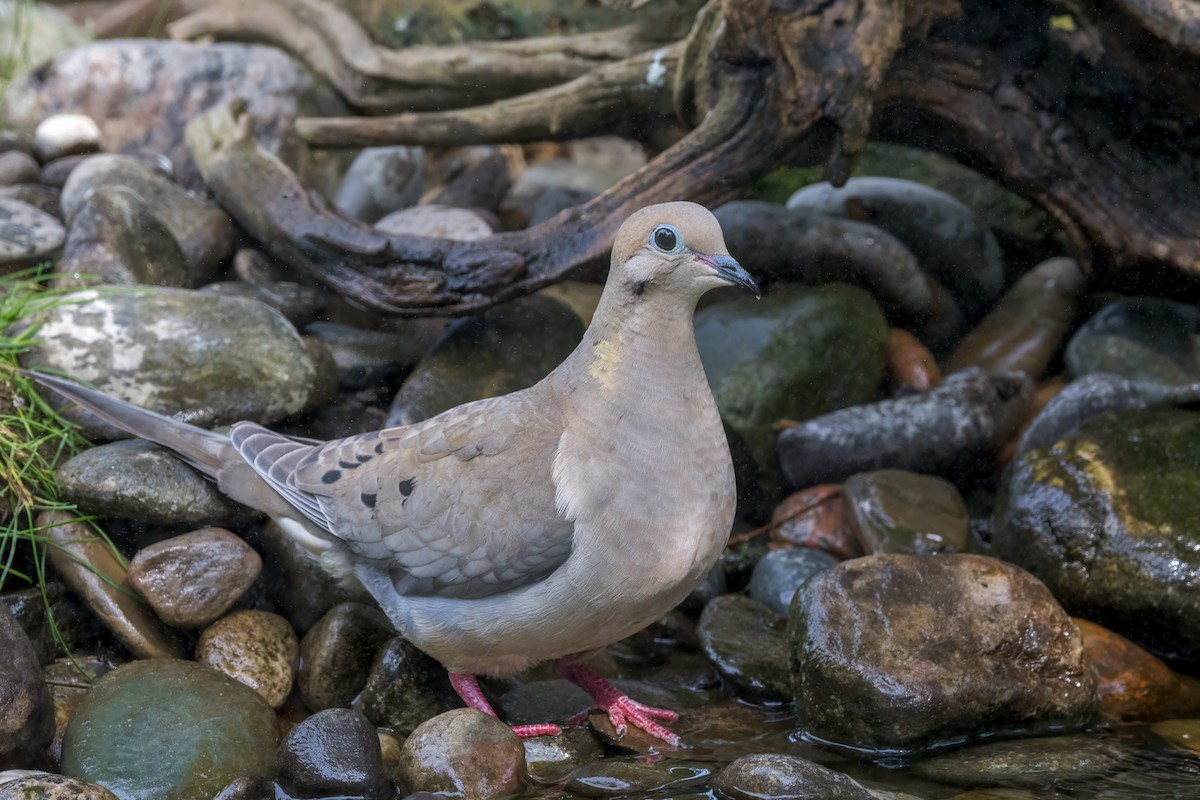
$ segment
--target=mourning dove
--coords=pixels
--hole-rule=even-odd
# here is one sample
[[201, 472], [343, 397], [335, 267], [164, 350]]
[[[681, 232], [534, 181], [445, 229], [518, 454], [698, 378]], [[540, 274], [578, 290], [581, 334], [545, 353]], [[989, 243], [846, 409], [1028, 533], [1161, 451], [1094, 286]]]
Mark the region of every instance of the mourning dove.
[[[215, 481], [226, 495], [271, 516], [332, 574], [361, 581], [403, 635], [447, 667], [453, 685], [467, 705], [494, 715], [474, 676], [508, 676], [543, 660], [555, 660], [562, 674], [589, 692], [621, 733], [627, 721], [670, 743], [679, 740], [655, 720], [674, 720], [676, 713], [633, 702], [573, 656], [615, 642], [647, 626], [677, 605], [712, 567], [727, 541], [735, 506], [734, 475], [727, 440], [697, 352], [691, 316], [702, 293], [731, 283], [759, 293], [749, 274], [728, 254], [717, 219], [700, 205], [678, 202], [644, 208], [631, 216], [617, 232], [607, 283], [584, 339], [566, 360], [535, 386], [508, 395], [472, 402], [418, 423], [321, 443], [287, 437], [250, 422], [236, 423], [227, 435], [198, 428], [41, 373], [36, 379], [122, 429], [165, 446]], [[556, 724], [515, 726], [522, 736], [558, 733]]]

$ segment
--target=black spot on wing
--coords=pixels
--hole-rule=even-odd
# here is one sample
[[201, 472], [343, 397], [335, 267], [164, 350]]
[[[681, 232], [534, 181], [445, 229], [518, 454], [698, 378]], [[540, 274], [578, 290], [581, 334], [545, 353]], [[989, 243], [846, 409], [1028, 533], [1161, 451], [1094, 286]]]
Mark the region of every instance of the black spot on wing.
[[376, 500], [377, 496], [376, 493], [367, 493], [363, 492], [360, 496], [362, 503], [368, 508], [374, 508], [376, 504]]
[[402, 496], [406, 498], [411, 495], [415, 488], [416, 484], [415, 477], [413, 477], [399, 482], [398, 488]]
[[356, 455], [357, 461], [361, 463], [366, 463], [372, 460], [373, 456], [372, 454], [363, 454], [361, 453]]
[[338, 481], [341, 477], [341, 470], [329, 470], [323, 474], [321, 480], [324, 485], [332, 484]]
[[357, 461], [358, 460], [352, 462], [343, 460], [339, 460], [337, 465], [343, 469], [351, 470], [356, 469], [361, 466], [361, 462]]

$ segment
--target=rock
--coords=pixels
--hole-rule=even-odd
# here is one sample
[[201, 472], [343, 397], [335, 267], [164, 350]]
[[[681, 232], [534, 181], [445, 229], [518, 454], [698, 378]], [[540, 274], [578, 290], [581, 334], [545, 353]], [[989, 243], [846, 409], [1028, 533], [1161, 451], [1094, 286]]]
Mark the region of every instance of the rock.
[[[29, 205], [58, 220], [62, 215], [59, 203], [60, 190], [37, 183], [23, 183], [10, 186], [0, 186], [0, 200], [10, 200], [19, 202]], [[65, 242], [65, 228], [63, 236]]]
[[838, 559], [826, 552], [807, 547], [798, 547], [769, 551], [754, 567], [748, 588], [749, 597], [782, 617], [787, 615], [797, 589], [813, 575], [837, 565]]
[[276, 800], [277, 795], [274, 781], [261, 777], [240, 777], [235, 779], [216, 795], [212, 800]]
[[45, 118], [37, 124], [34, 132], [33, 147], [38, 159], [44, 163], [66, 156], [88, 154], [98, 152], [101, 146], [101, 131], [94, 120], [84, 114], [55, 114]]
[[56, 272], [62, 274], [52, 283], [56, 288], [86, 286], [95, 284], [134, 285], [185, 288], [193, 283], [190, 270], [175, 239], [139, 195], [129, 189], [118, 186], [101, 186], [91, 191], [74, 215]]
[[83, 206], [89, 193], [102, 186], [121, 186], [130, 189], [143, 199], [161, 223], [170, 231], [187, 261], [188, 286], [209, 282], [232, 254], [235, 236], [232, 222], [220, 208], [185, 190], [138, 158], [105, 154], [89, 158], [73, 171], [63, 188], [62, 207], [68, 219], [73, 219]]
[[1017, 729], [1027, 734], [1081, 727], [1094, 721], [1098, 704], [1094, 679], [1083, 658], [1081, 636], [1044, 586], [1023, 570], [994, 559], [962, 553], [934, 556], [878, 555], [852, 560], [814, 576], [798, 590], [789, 619], [795, 697], [800, 725], [807, 735], [830, 744], [860, 750], [913, 752], [963, 737], [1002, 734]]
[[915, 762], [911, 768], [915, 775], [931, 780], [965, 786], [1008, 786], [1038, 788], [1097, 777], [1113, 772], [1134, 754], [1114, 742], [1095, 737], [1075, 736], [1059, 736], [990, 743]]
[[317, 713], [304, 720], [291, 730], [279, 749], [276, 758], [279, 786], [289, 797], [351, 797], [369, 800], [390, 800], [396, 796], [384, 770], [379, 741], [374, 727], [358, 712], [342, 708], [331, 708]]
[[1131, 381], [1106, 373], [1096, 373], [1073, 380], [1052, 398], [1028, 426], [1020, 438], [1012, 460], [1016, 461], [1032, 449], [1047, 448], [1074, 431], [1080, 423], [1103, 412], [1146, 408], [1150, 403], [1147, 393]]
[[66, 775], [104, 785], [123, 800], [208, 800], [235, 778], [247, 776], [273, 777], [274, 754], [278, 741], [277, 721], [271, 708], [255, 691], [207, 667], [187, 661], [152, 659], [125, 664], [98, 681], [76, 709], [63, 740], [62, 771]]
[[844, 482], [843, 492], [866, 553], [905, 553], [917, 555], [962, 551], [966, 548], [970, 530], [970, 518], [963, 498], [952, 484], [939, 478], [900, 470], [882, 470], [854, 475]]
[[335, 205], [343, 215], [368, 223], [373, 223], [392, 212], [415, 205], [421, 196], [424, 164], [424, 151], [420, 148], [400, 146], [366, 147], [357, 154], [346, 173], [336, 195]]
[[168, 451], [150, 442], [138, 439], [111, 443], [86, 450], [62, 463], [56, 472], [61, 496], [91, 513], [134, 520], [176, 528], [207, 526], [239, 527], [256, 518], [258, 514], [226, 498], [213, 484]]
[[323, 569], [295, 539], [279, 528], [277, 523], [270, 521], [262, 528], [262, 554], [264, 562], [264, 580], [267, 585], [277, 587], [276, 598], [280, 611], [298, 632], [305, 633], [330, 609], [342, 602], [356, 602], [376, 606], [375, 600], [357, 581], [340, 582]]
[[54, 731], [54, 710], [49, 691], [43, 680], [41, 667], [29, 638], [6, 608], [0, 605], [0, 769], [25, 766], [41, 762], [43, 753], [51, 741]]
[[993, 375], [1019, 370], [1035, 380], [1041, 378], [1050, 362], [1057, 354], [1078, 313], [1088, 280], [1075, 261], [1069, 258], [1054, 258], [1041, 263], [1021, 278], [1001, 299], [986, 316], [956, 348], [947, 365], [947, 373], [977, 366]]
[[10, 150], [0, 154], [0, 186], [9, 187], [16, 184], [36, 183], [40, 176], [40, 166], [32, 156], [18, 150]]
[[71, 657], [56, 660], [45, 667], [44, 674], [46, 683], [49, 688], [54, 706], [54, 737], [50, 747], [50, 754], [54, 764], [60, 763], [63, 736], [77, 706], [87, 694], [96, 680], [116, 668], [116, 663], [103, 656], [92, 656], [76, 653]]
[[940, 387], [929, 392], [833, 412], [781, 431], [776, 448], [785, 476], [792, 485], [800, 487], [841, 480], [860, 472], [889, 468], [933, 473], [962, 480], [972, 475], [992, 473], [995, 453], [1015, 432], [1032, 400], [1032, 382], [1020, 372], [991, 377], [980, 370], [968, 370], [948, 377]]
[[383, 232], [442, 238], [460, 241], [475, 241], [492, 236], [493, 230], [487, 221], [479, 214], [470, 209], [429, 204], [392, 212], [375, 223], [375, 228]]
[[7, 780], [4, 773], [0, 773], [0, 800], [118, 800], [117, 796], [104, 787], [97, 784], [46, 772], [28, 771], [19, 771], [24, 773]]
[[544, 377], [573, 351], [582, 337], [584, 328], [574, 313], [558, 302], [547, 297], [527, 296], [492, 309], [477, 317], [462, 320], [452, 326], [405, 380], [389, 411], [388, 425], [405, 425], [420, 421], [447, 409], [472, 400], [501, 395], [531, 386]]
[[1090, 621], [1074, 619], [1083, 639], [1084, 656], [1095, 674], [1100, 701], [1101, 714], [1108, 719], [1128, 721], [1156, 721], [1171, 717], [1192, 716], [1200, 713], [1200, 680], [1173, 672], [1161, 661], [1128, 640]]
[[522, 740], [528, 772], [532, 780], [546, 784], [561, 783], [576, 770], [600, 757], [602, 748], [600, 742], [588, 730], [578, 727], [565, 727], [559, 735], [532, 737]]
[[349, 706], [360, 693], [367, 682], [373, 664], [384, 645], [397, 634], [387, 617], [378, 607], [359, 603], [340, 603], [328, 611], [305, 635], [300, 643], [300, 666], [296, 681], [304, 703], [311, 710], [318, 711], [328, 708]]
[[980, 317], [1000, 295], [1004, 287], [1004, 267], [999, 247], [987, 227], [978, 223], [970, 209], [951, 196], [919, 183], [891, 178], [854, 178], [838, 189], [827, 183], [809, 186], [794, 193], [787, 201], [787, 208], [806, 210], [873, 224], [899, 239], [915, 254], [927, 270], [947, 286], [969, 320]]
[[40, 513], [36, 523], [51, 546], [47, 548], [48, 561], [67, 585], [78, 594], [100, 620], [136, 657], [149, 659], [178, 657], [182, 651], [180, 645], [164, 628], [162, 624], [135, 596], [127, 583], [125, 567], [111, 545], [95, 533], [87, 524], [75, 521], [73, 515], [60, 511]]
[[337, 366], [338, 386], [344, 390], [360, 389], [386, 383], [417, 364], [426, 351], [425, 343], [402, 333], [369, 330], [325, 322], [315, 322], [306, 327], [306, 333], [320, 340], [330, 352]]
[[719, 561], [706, 574], [699, 583], [679, 605], [678, 609], [686, 614], [697, 616], [709, 602], [716, 597], [725, 594], [727, 590], [727, 581], [723, 564]]
[[47, 664], [60, 654], [59, 638], [70, 648], [74, 648], [83, 625], [82, 618], [85, 612], [69, 594], [63, 584], [57, 580], [47, 579], [43, 585], [20, 590], [6, 590], [0, 594], [0, 605], [8, 610], [29, 638], [34, 648], [37, 664]]
[[1081, 376], [1096, 373], [1108, 373], [1129, 379], [1141, 388], [1156, 389], [1185, 386], [1200, 382], [1200, 359], [1192, 344], [1200, 329], [1200, 307], [1154, 297], [1125, 297], [1108, 304], [1083, 324], [1070, 340], [1065, 353], [1065, 362], [1072, 375]]
[[180, 185], [196, 192], [204, 186], [183, 138], [186, 124], [210, 108], [239, 97], [248, 103], [248, 112], [255, 120], [255, 140], [298, 171], [306, 184], [328, 191], [343, 171], [346, 156], [310, 153], [294, 133], [294, 119], [301, 115], [336, 116], [348, 113], [347, 107], [325, 83], [317, 79], [294, 59], [275, 47], [220, 42], [204, 44], [146, 39], [100, 41], [64, 53], [42, 68], [20, 76], [9, 86], [1, 113], [17, 128], [31, 130], [39, 121], [57, 112], [84, 113], [100, 126], [105, 151], [132, 154], [146, 152], [164, 154], [176, 168]]
[[398, 776], [402, 789], [409, 792], [453, 793], [467, 800], [486, 800], [508, 796], [517, 792], [526, 773], [524, 750], [520, 740], [507, 725], [495, 718], [473, 709], [453, 709], [425, 722], [410, 735], [402, 750]]
[[824, 552], [839, 560], [843, 560], [865, 555], [840, 484], [824, 484], [810, 487], [789, 495], [775, 507], [771, 517], [770, 528], [772, 540]]
[[425, 197], [427, 203], [460, 208], [480, 208], [495, 212], [510, 187], [508, 160], [499, 148], [492, 146], [474, 146], [455, 149], [446, 157], [432, 159], [432, 163], [427, 163], [427, 173], [435, 187]]
[[268, 612], [255, 610], [239, 610], [222, 618], [203, 630], [196, 647], [196, 660], [255, 690], [276, 710], [282, 706], [291, 692], [298, 654], [298, 642], [294, 631], [283, 617]]
[[763, 798], [787, 798], [795, 800], [878, 800], [874, 794], [846, 775], [797, 756], [763, 753], [742, 756], [725, 767], [717, 776], [714, 783], [720, 793], [735, 800], [759, 800]]
[[[88, 290], [71, 296], [72, 301], [47, 310], [21, 325], [39, 324], [38, 343], [23, 359], [27, 368], [48, 367], [64, 371], [113, 396], [167, 415], [186, 411], [189, 422], [207, 427], [245, 419], [267, 424], [304, 409], [325, 394], [332, 376], [323, 374], [318, 363], [294, 328], [275, 310], [253, 301], [186, 290], [147, 288], [136, 293], [100, 293]], [[84, 427], [89, 435], [109, 430], [109, 426], [87, 423]], [[76, 419], [75, 412], [63, 410], [65, 415]]]
[[431, 718], [446, 710], [448, 697], [453, 696], [444, 668], [401, 636], [394, 636], [378, 654], [367, 678], [366, 684], [354, 702], [353, 708], [361, 712], [375, 725], [408, 734]]
[[1174, 746], [1200, 754], [1200, 721], [1195, 718], [1187, 719], [1173, 719], [1156, 723], [1150, 728], [1154, 733]]
[[277, 310], [294, 326], [300, 329], [310, 324], [325, 308], [327, 299], [323, 291], [318, 287], [284, 281], [254, 284], [243, 281], [222, 281], [206, 284], [200, 291], [223, 295], [244, 297], [261, 302]]
[[1040, 578], [1072, 614], [1098, 620], [1158, 655], [1189, 660], [1200, 659], [1200, 491], [1200, 414], [1177, 410], [1146, 410], [1106, 413], [1083, 422], [1073, 434], [1044, 449], [1031, 450], [1012, 466], [1011, 475], [997, 498], [992, 537], [997, 555], [1024, 567]]
[[[552, 186], [539, 193], [528, 212], [528, 221], [525, 227], [532, 227], [548, 220], [565, 210], [582, 205], [598, 196], [599, 192], [585, 189]], [[513, 220], [519, 222], [525, 209], [509, 209], [508, 213]]]
[[70, 176], [76, 168], [92, 157], [88, 155], [73, 155], [62, 157], [46, 163], [42, 168], [39, 177], [39, 182], [60, 190], [64, 187]]
[[65, 242], [65, 229], [58, 220], [34, 207], [16, 200], [0, 198], [0, 274], [10, 273], [54, 258]]
[[150, 605], [159, 617], [170, 624], [186, 628], [198, 628], [210, 624], [223, 615], [250, 587], [261, 572], [261, 557], [239, 537], [225, 529], [210, 527], [156, 542], [140, 550], [131, 560], [127, 577], [130, 584]]
[[[604, 759], [579, 768], [569, 775], [565, 783], [565, 789], [572, 794], [590, 798], [605, 798], [623, 796], [647, 796], [681, 781], [681, 777], [673, 776], [669, 767], [661, 765], [652, 765], [614, 759]], [[692, 773], [688, 772], [687, 777], [692, 777]]]
[[779, 702], [788, 696], [791, 682], [785, 620], [764, 606], [741, 595], [729, 594], [715, 599], [707, 605], [699, 621], [698, 632], [704, 653], [738, 695], [754, 702]]
[[844, 407], [872, 400], [882, 380], [888, 328], [881, 311], [867, 293], [841, 283], [806, 289], [784, 289], [770, 293], [760, 301], [748, 298], [715, 302], [698, 310], [695, 320], [697, 345], [718, 407], [730, 438], [740, 489], [759, 485], [764, 496], [773, 494], [770, 487], [778, 483], [774, 425], [782, 418], [807, 419]]
[[[6, 75], [13, 76], [37, 66], [59, 53], [84, 44], [91, 39], [90, 34], [71, 20], [62, 10], [47, 3], [30, 3], [19, 0], [6, 0], [0, 3], [0, 42], [6, 43], [4, 65]], [[11, 46], [19, 41], [20, 46]]]

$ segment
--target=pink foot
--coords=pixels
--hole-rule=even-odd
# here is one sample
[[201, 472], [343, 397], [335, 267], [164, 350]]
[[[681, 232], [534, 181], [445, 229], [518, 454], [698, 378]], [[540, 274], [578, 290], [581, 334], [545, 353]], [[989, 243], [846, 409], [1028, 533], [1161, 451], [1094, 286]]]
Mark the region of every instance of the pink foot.
[[[451, 683], [456, 692], [469, 708], [476, 709], [494, 717], [498, 716], [488, 702], [477, 680], [473, 675], [460, 673], [448, 673]], [[562, 732], [558, 725], [551, 723], [532, 724], [511, 726], [513, 731], [521, 738], [552, 735], [558, 735]]]
[[649, 706], [634, 700], [623, 693], [594, 671], [571, 656], [556, 660], [555, 664], [564, 677], [584, 690], [595, 700], [597, 707], [606, 712], [619, 737], [625, 735], [628, 721], [649, 735], [677, 747], [683, 743], [679, 737], [655, 721], [660, 720], [670, 722], [678, 719], [678, 714], [673, 710]]

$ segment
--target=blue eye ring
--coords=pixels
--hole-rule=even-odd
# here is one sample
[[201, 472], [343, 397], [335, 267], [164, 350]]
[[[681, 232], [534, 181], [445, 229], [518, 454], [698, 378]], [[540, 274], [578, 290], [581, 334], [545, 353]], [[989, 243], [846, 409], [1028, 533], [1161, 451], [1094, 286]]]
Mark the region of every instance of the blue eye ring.
[[682, 237], [674, 226], [667, 224], [660, 224], [654, 228], [649, 237], [649, 242], [652, 247], [660, 252], [672, 254], [682, 252], [685, 247]]

